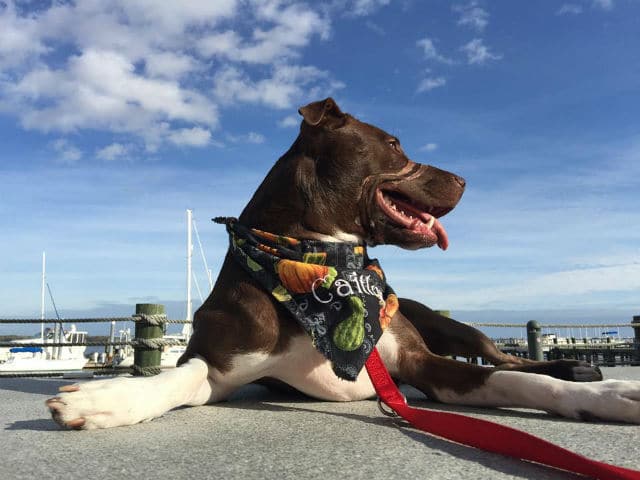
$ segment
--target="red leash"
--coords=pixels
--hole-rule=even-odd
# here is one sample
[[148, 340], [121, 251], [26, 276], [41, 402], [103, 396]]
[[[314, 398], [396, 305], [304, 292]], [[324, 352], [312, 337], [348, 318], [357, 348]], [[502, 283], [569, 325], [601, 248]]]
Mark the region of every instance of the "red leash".
[[415, 427], [421, 430], [458, 443], [488, 451], [529, 461], [603, 480], [640, 480], [640, 471], [633, 470], [592, 460], [532, 435], [503, 425], [457, 414], [410, 407], [390, 376], [379, 355], [378, 351], [374, 348], [366, 363], [366, 368], [380, 400]]

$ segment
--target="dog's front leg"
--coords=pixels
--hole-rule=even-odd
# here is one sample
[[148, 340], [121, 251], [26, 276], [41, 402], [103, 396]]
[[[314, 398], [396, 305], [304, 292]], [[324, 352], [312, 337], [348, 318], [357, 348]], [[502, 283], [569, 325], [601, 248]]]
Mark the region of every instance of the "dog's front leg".
[[209, 369], [208, 364], [200, 358], [193, 358], [180, 367], [165, 371], [153, 377], [122, 377], [64, 386], [60, 388], [60, 393], [46, 402], [55, 421], [65, 428], [84, 429], [106, 428], [133, 424], [153, 419], [178, 406], [187, 405], [193, 406], [207, 403], [212, 396], [212, 385], [208, 377]]

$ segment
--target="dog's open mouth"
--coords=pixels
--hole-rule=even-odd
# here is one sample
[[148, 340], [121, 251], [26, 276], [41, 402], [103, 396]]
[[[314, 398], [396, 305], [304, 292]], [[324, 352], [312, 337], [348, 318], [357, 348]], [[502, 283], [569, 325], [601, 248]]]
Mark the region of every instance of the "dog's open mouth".
[[376, 199], [379, 206], [383, 213], [396, 225], [405, 229], [418, 236], [422, 237], [426, 246], [432, 246], [436, 244], [443, 250], [447, 250], [449, 243], [447, 233], [438, 218], [449, 212], [451, 208], [434, 207], [422, 205], [419, 205], [416, 201], [397, 191], [378, 189], [376, 191]]

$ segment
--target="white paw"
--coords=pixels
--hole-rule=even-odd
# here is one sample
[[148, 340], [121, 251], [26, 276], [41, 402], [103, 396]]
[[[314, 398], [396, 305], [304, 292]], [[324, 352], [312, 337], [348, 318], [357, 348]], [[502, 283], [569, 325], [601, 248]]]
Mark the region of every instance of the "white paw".
[[585, 384], [572, 384], [573, 388], [564, 396], [559, 413], [569, 417], [585, 420], [599, 420], [614, 421], [640, 424], [640, 382], [636, 381], [607, 380]]
[[135, 424], [152, 418], [156, 415], [142, 404], [135, 384], [137, 379], [125, 378], [106, 379], [61, 387], [58, 396], [47, 400], [46, 404], [50, 411], [54, 420], [63, 427], [75, 429], [93, 429]]

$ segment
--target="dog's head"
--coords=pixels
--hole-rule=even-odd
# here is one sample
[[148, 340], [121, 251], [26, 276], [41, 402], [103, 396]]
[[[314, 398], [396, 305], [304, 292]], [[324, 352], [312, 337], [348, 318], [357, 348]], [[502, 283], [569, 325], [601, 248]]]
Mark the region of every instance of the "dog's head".
[[321, 218], [312, 218], [316, 208], [316, 216], [331, 215], [333, 224], [342, 232], [360, 237], [370, 244], [394, 244], [405, 248], [414, 249], [436, 245], [443, 249], [448, 247], [447, 233], [438, 219], [453, 210], [463, 194], [465, 182], [461, 177], [434, 167], [413, 162], [405, 154], [397, 138], [374, 126], [361, 122], [350, 115], [343, 113], [332, 98], [300, 107], [299, 112], [303, 118], [300, 134], [293, 148], [302, 153], [308, 164], [304, 166], [308, 175], [301, 179], [301, 186], [307, 193], [306, 222], [328, 228]]

